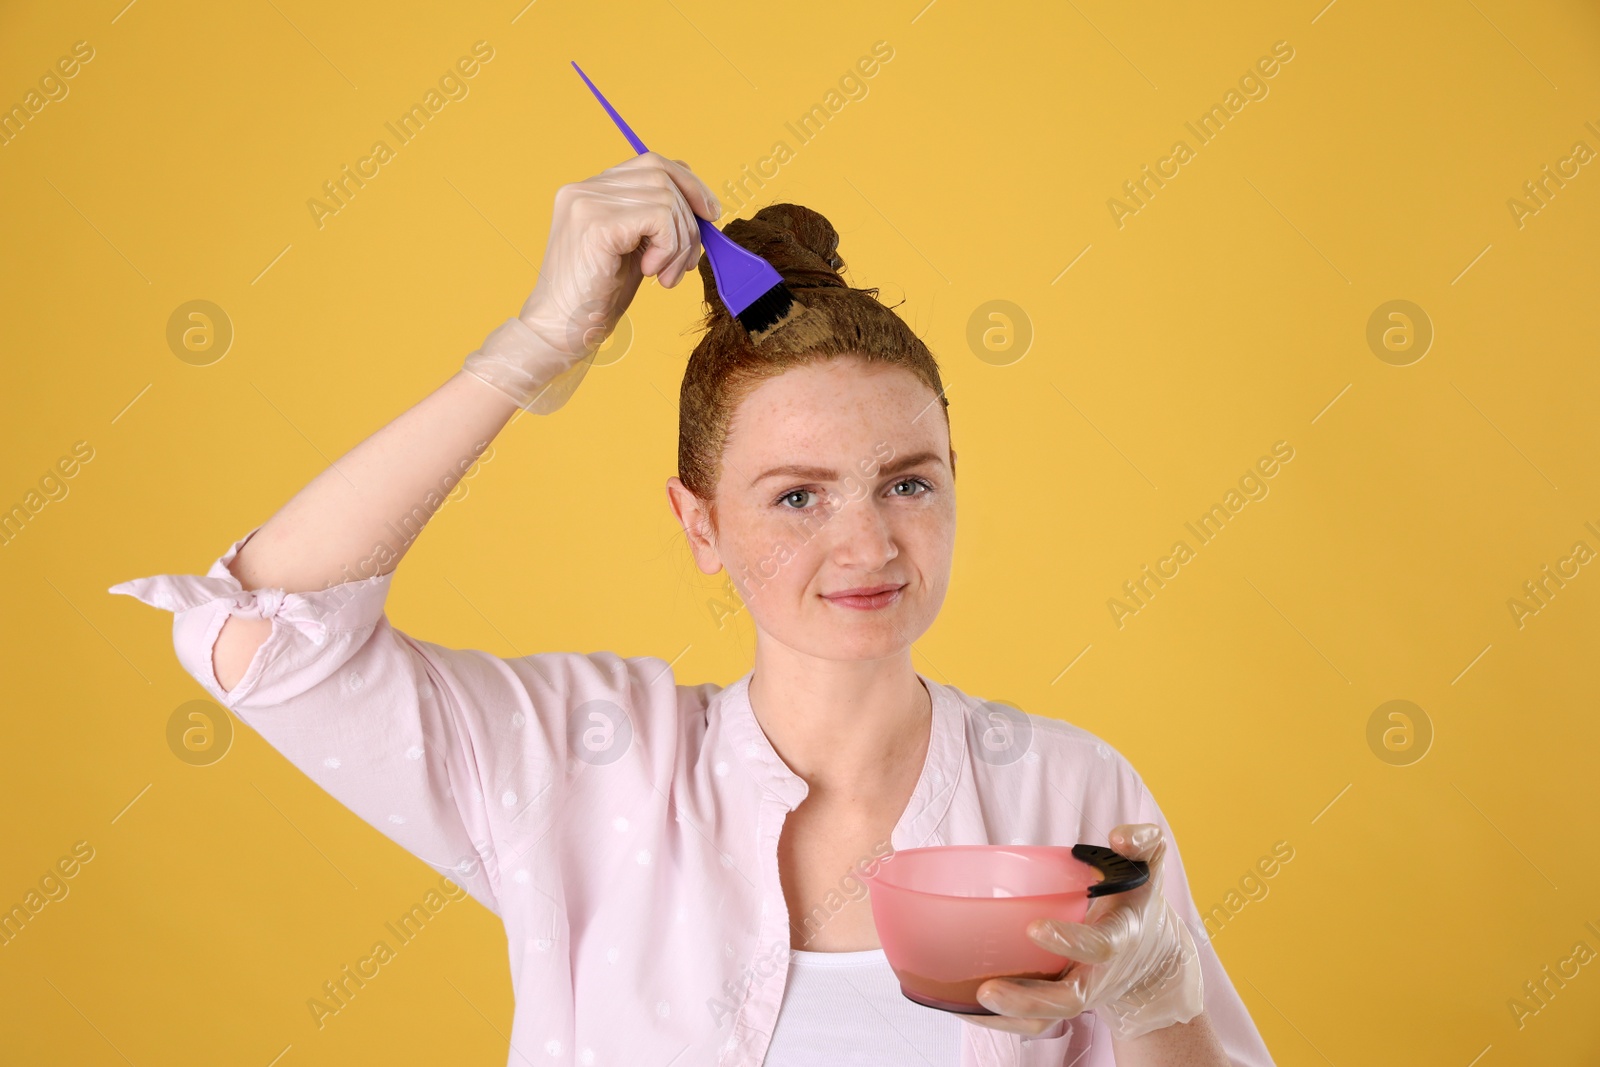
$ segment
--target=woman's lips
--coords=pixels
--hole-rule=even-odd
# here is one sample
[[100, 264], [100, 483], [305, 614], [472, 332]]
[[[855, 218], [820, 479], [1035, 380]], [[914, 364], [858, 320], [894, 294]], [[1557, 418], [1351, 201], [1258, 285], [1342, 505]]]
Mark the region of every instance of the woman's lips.
[[841, 594], [823, 595], [825, 599], [836, 605], [857, 610], [879, 610], [897, 601], [904, 585], [885, 588], [879, 587], [882, 591], [872, 593], [850, 592]]

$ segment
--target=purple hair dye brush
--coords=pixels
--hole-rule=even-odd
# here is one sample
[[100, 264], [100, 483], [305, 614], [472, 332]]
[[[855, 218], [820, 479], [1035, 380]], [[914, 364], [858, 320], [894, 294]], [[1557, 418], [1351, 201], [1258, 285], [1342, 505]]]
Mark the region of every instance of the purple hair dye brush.
[[[798, 305], [778, 272], [767, 260], [730, 240], [711, 222], [695, 215], [705, 253], [709, 257], [717, 290], [724, 303], [746, 331], [757, 341], [802, 313], [803, 305]], [[573, 60], [574, 68], [636, 152], [643, 154], [649, 150]]]

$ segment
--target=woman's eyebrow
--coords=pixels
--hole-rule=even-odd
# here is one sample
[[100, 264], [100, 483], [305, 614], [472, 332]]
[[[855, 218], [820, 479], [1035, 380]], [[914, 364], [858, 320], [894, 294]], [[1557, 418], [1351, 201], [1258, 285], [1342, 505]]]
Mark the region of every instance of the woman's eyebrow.
[[[813, 466], [791, 464], [772, 468], [757, 476], [750, 484], [753, 486], [766, 479], [778, 476], [795, 477], [818, 481], [839, 480], [840, 474], [833, 469]], [[879, 476], [893, 475], [931, 461], [941, 461], [942, 457], [936, 452], [924, 451], [901, 457], [880, 467], [878, 471]]]

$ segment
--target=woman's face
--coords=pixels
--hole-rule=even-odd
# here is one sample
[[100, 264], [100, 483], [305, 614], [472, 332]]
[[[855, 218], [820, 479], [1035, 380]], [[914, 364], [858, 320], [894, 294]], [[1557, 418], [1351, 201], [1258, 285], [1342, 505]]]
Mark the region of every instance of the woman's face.
[[[717, 530], [710, 534], [702, 507], [676, 477], [669, 481], [669, 494], [703, 573], [727, 569], [763, 638], [812, 657], [839, 660], [878, 659], [900, 654], [932, 625], [946, 594], [954, 544], [956, 511], [948, 425], [936, 394], [905, 368], [841, 356], [794, 368], [759, 385], [732, 415], [716, 493]], [[850, 590], [890, 590], [875, 596], [840, 596]]]

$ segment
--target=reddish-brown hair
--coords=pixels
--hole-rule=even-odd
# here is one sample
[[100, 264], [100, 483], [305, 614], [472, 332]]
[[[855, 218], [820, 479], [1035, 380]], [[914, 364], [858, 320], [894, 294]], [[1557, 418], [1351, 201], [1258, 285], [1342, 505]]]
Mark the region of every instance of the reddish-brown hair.
[[680, 392], [679, 479], [707, 505], [713, 502], [731, 417], [741, 403], [759, 384], [792, 368], [851, 354], [867, 361], [904, 367], [926, 384], [940, 399], [948, 425], [948, 405], [936, 360], [925, 344], [892, 309], [877, 300], [878, 288], [851, 288], [840, 275], [845, 265], [838, 253], [839, 234], [822, 214], [797, 204], [772, 204], [761, 209], [750, 219], [736, 219], [721, 230], [727, 237], [771, 262], [804, 310], [802, 316], [756, 343], [728, 311], [716, 288], [709, 259], [704, 257], [698, 266], [708, 307], [700, 327], [706, 331], [690, 355]]

